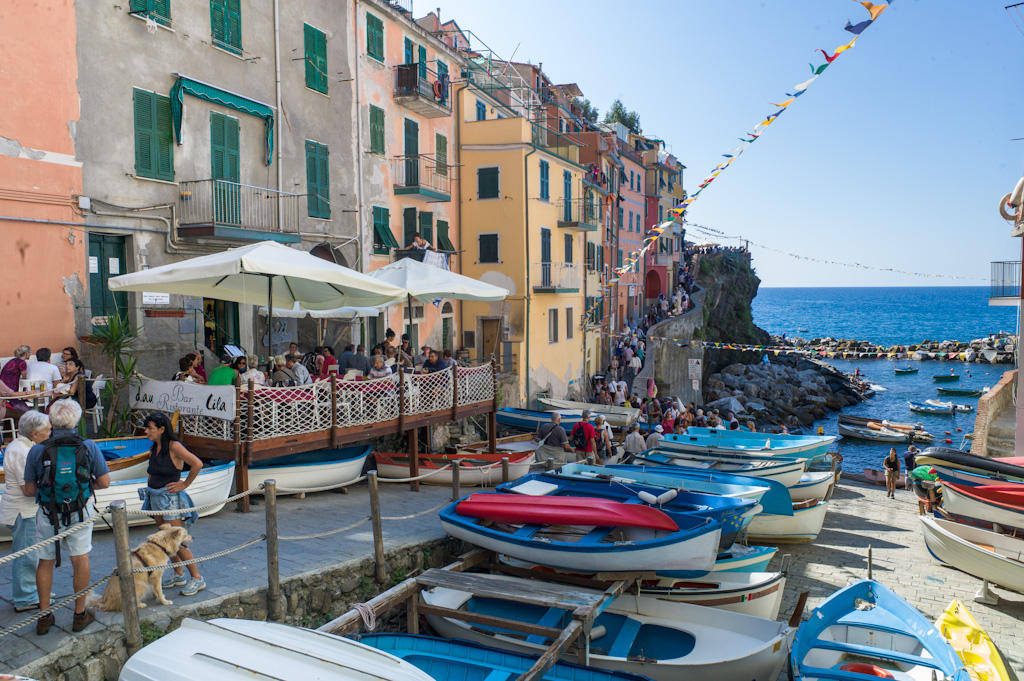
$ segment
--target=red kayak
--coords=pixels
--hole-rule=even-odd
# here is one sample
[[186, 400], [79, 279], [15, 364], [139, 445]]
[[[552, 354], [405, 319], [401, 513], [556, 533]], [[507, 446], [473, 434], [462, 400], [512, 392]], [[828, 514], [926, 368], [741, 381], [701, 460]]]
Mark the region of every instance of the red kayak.
[[1024, 467], [1024, 457], [998, 457], [994, 459], [1000, 462], [1018, 466]]
[[476, 493], [459, 502], [455, 510], [460, 515], [502, 522], [541, 525], [580, 525], [606, 527], [640, 527], [676, 532], [680, 528], [667, 514], [656, 508], [642, 504], [629, 504], [589, 497], [543, 497], [496, 493]]
[[974, 487], [943, 482], [943, 487], [949, 487], [959, 494], [992, 504], [997, 504], [1019, 512], [1024, 510], [1024, 484], [1005, 484], [974, 486]]

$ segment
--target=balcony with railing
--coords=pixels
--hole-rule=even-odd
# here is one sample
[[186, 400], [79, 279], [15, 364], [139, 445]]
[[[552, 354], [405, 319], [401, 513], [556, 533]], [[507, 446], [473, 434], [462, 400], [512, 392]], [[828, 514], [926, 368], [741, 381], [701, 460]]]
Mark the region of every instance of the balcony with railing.
[[436, 266], [447, 270], [451, 270], [452, 259], [455, 255], [455, 252], [447, 252], [443, 250], [408, 248], [398, 248], [391, 251], [392, 263], [404, 258], [408, 258]]
[[531, 273], [531, 281], [534, 293], [578, 293], [582, 285], [582, 266], [576, 263], [556, 262], [541, 262], [532, 264]]
[[996, 306], [1013, 306], [1019, 304], [1021, 288], [1021, 261], [999, 261], [991, 263], [991, 275], [989, 305]]
[[396, 156], [391, 159], [391, 170], [395, 195], [412, 195], [429, 202], [451, 202], [451, 186], [454, 167], [440, 162], [433, 156], [422, 154], [407, 156]]
[[395, 79], [394, 100], [415, 112], [427, 118], [437, 118], [451, 115], [451, 86], [447, 74], [437, 74], [424, 63], [410, 63], [395, 66]]
[[601, 223], [603, 215], [603, 203], [598, 195], [588, 191], [582, 198], [561, 199], [558, 203], [558, 227], [571, 230], [588, 232], [597, 231]]
[[179, 236], [258, 241], [272, 240], [284, 243], [300, 242], [299, 225], [300, 195], [223, 180], [208, 179], [179, 182], [178, 219]]

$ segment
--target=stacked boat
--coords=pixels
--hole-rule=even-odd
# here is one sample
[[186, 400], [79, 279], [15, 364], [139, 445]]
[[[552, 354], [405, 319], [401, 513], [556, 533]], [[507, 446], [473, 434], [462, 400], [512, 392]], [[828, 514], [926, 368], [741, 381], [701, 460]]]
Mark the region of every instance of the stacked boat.
[[901, 443], [916, 442], [927, 443], [933, 441], [934, 436], [923, 429], [922, 424], [898, 422], [885, 419], [839, 414], [838, 419], [838, 431], [842, 437], [882, 443]]
[[[930, 466], [938, 476], [942, 490], [942, 501], [934, 517], [922, 516], [921, 521], [925, 541], [930, 553], [939, 561], [993, 584], [1024, 594], [1024, 525], [1024, 460], [1017, 458], [990, 459], [947, 448], [936, 447], [927, 449], [915, 459], [917, 464]], [[987, 600], [994, 597], [983, 587], [981, 596]]]

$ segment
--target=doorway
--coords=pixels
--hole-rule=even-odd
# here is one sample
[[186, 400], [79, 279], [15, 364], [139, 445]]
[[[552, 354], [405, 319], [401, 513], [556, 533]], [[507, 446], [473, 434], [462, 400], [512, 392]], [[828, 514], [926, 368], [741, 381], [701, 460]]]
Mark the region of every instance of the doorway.
[[481, 322], [481, 345], [480, 358], [482, 359], [499, 354], [499, 345], [501, 337], [501, 319], [483, 319]]
[[225, 345], [240, 345], [238, 304], [234, 302], [203, 298], [204, 322], [204, 345], [216, 355], [222, 351]]

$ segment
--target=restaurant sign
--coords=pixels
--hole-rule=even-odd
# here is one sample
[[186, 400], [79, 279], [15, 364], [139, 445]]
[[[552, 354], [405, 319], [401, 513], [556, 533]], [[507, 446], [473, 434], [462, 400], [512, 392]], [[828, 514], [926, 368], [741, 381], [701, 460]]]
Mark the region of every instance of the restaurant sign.
[[234, 418], [236, 395], [234, 386], [213, 386], [177, 381], [156, 381], [148, 380], [130, 389], [130, 408], [141, 410], [156, 410], [172, 413], [177, 411], [184, 415], [200, 415], [230, 420]]

